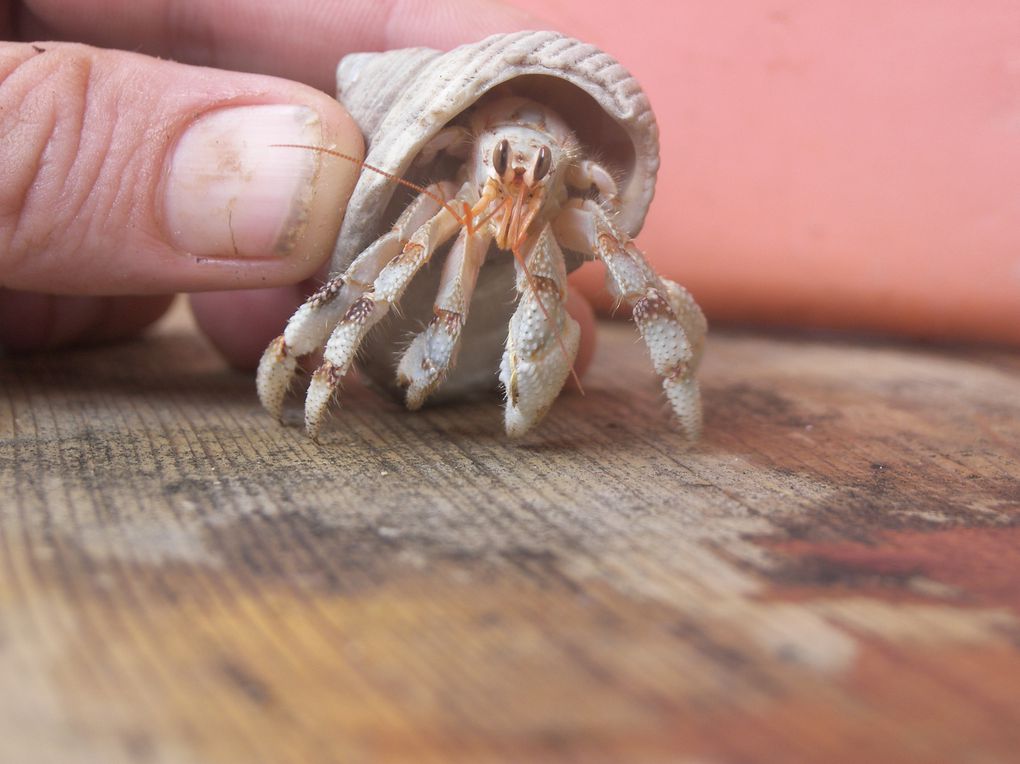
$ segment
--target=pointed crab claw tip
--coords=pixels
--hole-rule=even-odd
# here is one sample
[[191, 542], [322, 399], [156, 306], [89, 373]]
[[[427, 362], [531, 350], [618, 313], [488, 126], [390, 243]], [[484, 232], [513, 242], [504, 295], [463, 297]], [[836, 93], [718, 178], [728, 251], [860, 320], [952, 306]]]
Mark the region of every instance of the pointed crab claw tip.
[[321, 428], [321, 420], [311, 421], [310, 422], [306, 415], [305, 426], [305, 432], [307, 437], [315, 443], [320, 443], [319, 437]]
[[518, 410], [508, 407], [506, 411], [505, 420], [505, 430], [508, 437], [515, 440], [521, 438], [530, 431], [535, 422], [524, 417]]
[[313, 440], [317, 440], [319, 430], [326, 412], [338, 387], [341, 375], [333, 364], [326, 362], [313, 374], [306, 396], [305, 409], [305, 430]]
[[259, 399], [265, 409], [278, 420], [282, 419], [283, 402], [296, 369], [296, 359], [290, 354], [282, 335], [269, 344], [260, 361], [256, 378], [256, 386]]
[[680, 426], [683, 434], [686, 439], [692, 443], [700, 439], [702, 431], [702, 427], [701, 422], [687, 422], [681, 421]]
[[405, 405], [410, 410], [419, 410], [428, 398], [441, 383], [442, 377], [438, 372], [431, 370], [428, 372], [424, 372], [419, 376], [407, 379], [405, 398]]
[[414, 411], [418, 410], [423, 406], [427, 393], [410, 387], [405, 397], [405, 407], [409, 410]]

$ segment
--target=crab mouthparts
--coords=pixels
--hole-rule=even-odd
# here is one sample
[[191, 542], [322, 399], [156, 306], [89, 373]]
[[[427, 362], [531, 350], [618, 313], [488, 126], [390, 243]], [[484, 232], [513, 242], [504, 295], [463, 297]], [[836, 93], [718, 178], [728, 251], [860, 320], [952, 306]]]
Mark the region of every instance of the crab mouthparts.
[[504, 250], [517, 248], [526, 236], [530, 225], [541, 206], [544, 197], [541, 188], [529, 194], [529, 188], [525, 183], [519, 182], [503, 188], [503, 196], [499, 211], [499, 223], [495, 238], [497, 246]]

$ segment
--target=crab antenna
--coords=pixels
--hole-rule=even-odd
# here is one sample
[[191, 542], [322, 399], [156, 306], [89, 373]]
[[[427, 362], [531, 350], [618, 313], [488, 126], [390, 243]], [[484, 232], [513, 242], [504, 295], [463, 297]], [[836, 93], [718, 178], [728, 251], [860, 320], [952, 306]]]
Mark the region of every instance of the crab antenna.
[[332, 149], [320, 146], [297, 144], [281, 143], [279, 144], [270, 144], [269, 147], [295, 148], [316, 151], [350, 161], [364, 168], [377, 173], [399, 184], [409, 188], [430, 198], [442, 205], [461, 225], [470, 226], [470, 221], [460, 216], [446, 200], [422, 186], [416, 184], [387, 171], [370, 164], [354, 156]]

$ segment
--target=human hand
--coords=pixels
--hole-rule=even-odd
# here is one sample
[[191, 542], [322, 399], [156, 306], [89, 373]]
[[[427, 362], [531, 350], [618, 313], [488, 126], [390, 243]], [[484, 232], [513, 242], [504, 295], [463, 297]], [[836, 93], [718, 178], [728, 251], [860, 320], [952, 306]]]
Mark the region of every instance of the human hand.
[[[181, 3], [174, 0], [0, 0], [0, 31], [6, 39], [77, 42], [0, 42], [0, 345], [15, 350], [132, 336], [163, 313], [174, 292], [208, 292], [192, 298], [196, 318], [214, 343], [235, 365], [251, 366], [288, 317], [329, 258], [347, 198], [360, 171], [356, 164], [317, 152], [279, 151], [271, 143], [331, 145], [360, 157], [363, 139], [348, 115], [333, 98], [335, 64], [346, 52], [421, 45], [445, 48], [498, 31], [539, 26], [530, 16], [492, 1], [438, 0], [385, 4], [365, 0], [277, 2], [262, 0]], [[585, 337], [579, 367], [590, 354], [594, 325], [590, 307], [574, 295], [570, 304]]]

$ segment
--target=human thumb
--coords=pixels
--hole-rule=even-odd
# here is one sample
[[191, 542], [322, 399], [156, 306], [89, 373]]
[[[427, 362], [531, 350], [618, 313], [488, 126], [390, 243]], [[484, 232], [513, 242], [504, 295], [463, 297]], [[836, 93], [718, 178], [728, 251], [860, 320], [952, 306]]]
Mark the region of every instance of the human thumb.
[[278, 147], [273, 144], [325, 146], [360, 157], [364, 149], [358, 128], [336, 100], [313, 88], [281, 79], [189, 66], [130, 53], [67, 43], [0, 43], [0, 287], [60, 294], [133, 294], [272, 286], [294, 282], [313, 273], [328, 256], [358, 170], [357, 164], [317, 151]]

